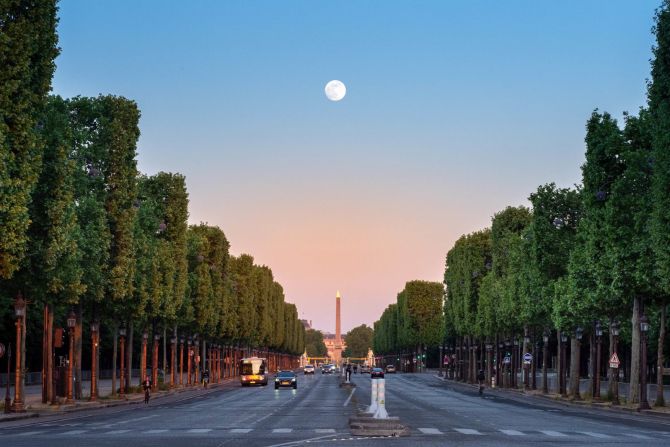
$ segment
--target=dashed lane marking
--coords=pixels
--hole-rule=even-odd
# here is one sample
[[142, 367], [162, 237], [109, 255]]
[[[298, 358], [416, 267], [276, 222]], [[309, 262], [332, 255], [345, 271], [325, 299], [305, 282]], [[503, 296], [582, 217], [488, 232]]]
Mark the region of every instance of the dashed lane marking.
[[605, 434], [592, 432], [579, 432], [579, 433], [596, 438], [603, 439], [608, 439], [612, 437], [610, 436]]
[[294, 430], [290, 428], [278, 428], [271, 431], [274, 433], [290, 433]]
[[207, 429], [199, 428], [197, 429], [191, 429], [187, 430], [188, 433], [201, 434], [207, 433], [212, 431], [212, 429]]
[[155, 434], [164, 433], [168, 431], [167, 429], [153, 429], [145, 431], [141, 432], [144, 434]]
[[254, 430], [253, 429], [245, 428], [238, 428], [234, 429], [232, 429], [231, 428], [230, 433], [242, 434], [245, 434], [250, 432]]
[[89, 430], [72, 430], [70, 431], [59, 433], [59, 435], [77, 435], [82, 434], [88, 431]]
[[329, 428], [327, 429], [315, 429], [315, 433], [322, 434], [330, 433], [334, 433], [336, 432], [335, 429]]
[[118, 430], [114, 430], [103, 433], [106, 435], [113, 435], [126, 433], [132, 431], [128, 429], [122, 429]]
[[640, 434], [630, 433], [624, 433], [624, 435], [638, 439], [650, 440], [653, 439], [652, 437]]
[[548, 436], [555, 437], [566, 437], [567, 435], [563, 433], [555, 431], [547, 430], [545, 431], [539, 431], [542, 433]]
[[45, 432], [37, 431], [30, 431], [28, 432], [23, 432], [15, 434], [14, 436], [30, 436], [40, 434]]
[[522, 436], [526, 434], [522, 432], [515, 430], [509, 430], [501, 429], [499, 431], [507, 435], [512, 436]]
[[424, 434], [436, 435], [440, 435], [444, 433], [439, 430], [440, 429], [432, 428], [418, 428], [418, 430]]
[[459, 428], [455, 428], [454, 430], [460, 433], [468, 435], [482, 435], [482, 433], [477, 430], [473, 429]]

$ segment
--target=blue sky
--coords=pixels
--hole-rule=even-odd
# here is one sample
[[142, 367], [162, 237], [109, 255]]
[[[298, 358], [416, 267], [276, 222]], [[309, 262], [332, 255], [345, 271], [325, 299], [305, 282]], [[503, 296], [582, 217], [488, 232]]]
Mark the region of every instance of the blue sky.
[[[53, 90], [62, 96], [116, 94], [135, 99], [142, 111], [139, 167], [143, 172], [176, 171], [186, 175], [191, 200], [190, 221], [219, 225], [230, 239], [233, 253], [251, 252], [258, 262], [270, 266], [303, 317], [330, 331], [334, 325], [334, 294], [338, 288], [343, 294], [343, 329], [373, 322], [409, 279], [442, 280], [446, 252], [460, 235], [487, 226], [493, 214], [508, 205], [527, 204], [526, 198], [538, 185], [553, 181], [565, 187], [580, 181], [585, 121], [595, 107], [620, 117], [622, 111], [636, 112], [644, 103], [651, 54], [653, 15], [661, 0], [608, 1], [344, 1], [109, 1], [61, 0], [59, 29], [61, 50]], [[347, 96], [337, 104], [326, 100], [322, 89], [331, 78], [347, 84]]]

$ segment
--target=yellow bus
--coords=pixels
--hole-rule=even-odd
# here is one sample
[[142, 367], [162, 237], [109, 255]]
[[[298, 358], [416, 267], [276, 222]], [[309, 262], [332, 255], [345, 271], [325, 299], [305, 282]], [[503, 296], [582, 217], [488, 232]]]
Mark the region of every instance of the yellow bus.
[[268, 382], [267, 359], [256, 357], [251, 357], [247, 358], [240, 359], [240, 380], [242, 386], [259, 385], [266, 386]]

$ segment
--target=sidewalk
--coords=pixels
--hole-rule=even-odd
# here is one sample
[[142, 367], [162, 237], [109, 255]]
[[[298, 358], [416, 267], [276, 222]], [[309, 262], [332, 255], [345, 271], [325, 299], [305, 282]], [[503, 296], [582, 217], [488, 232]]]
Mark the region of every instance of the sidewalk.
[[[627, 405], [623, 404], [617, 406], [606, 400], [594, 401], [589, 397], [580, 400], [576, 400], [553, 393], [543, 394], [540, 389], [527, 391], [522, 388], [515, 389], [511, 388], [493, 388], [487, 387], [485, 393], [511, 398], [518, 397], [523, 397], [523, 399], [532, 399], [545, 402], [558, 403], [576, 408], [589, 408], [622, 413], [643, 414], [670, 418], [670, 407], [653, 407], [649, 410], [638, 410], [637, 405]], [[476, 391], [478, 390], [478, 385], [465, 382], [461, 382], [445, 378], [435, 374], [435, 376], [446, 383], [466, 389]], [[650, 405], [653, 405], [653, 400], [650, 400]], [[537, 382], [540, 387], [542, 382]]]
[[[123, 400], [111, 395], [112, 389], [112, 379], [98, 381], [98, 399], [94, 402], [89, 401], [90, 393], [90, 381], [82, 383], [82, 400], [76, 400], [71, 404], [64, 404], [64, 398], [59, 397], [59, 405], [42, 404], [41, 385], [30, 385], [25, 387], [24, 405], [26, 409], [26, 413], [0, 413], [0, 423], [7, 421], [78, 411], [142, 403], [144, 399], [144, 392], [127, 394]], [[152, 392], [152, 400], [162, 398], [179, 393], [201, 391], [200, 395], [208, 393], [201, 385], [188, 387], [184, 386], [178, 386], [170, 390]], [[236, 378], [224, 378], [218, 384], [210, 383], [207, 390], [216, 389]], [[14, 398], [14, 388], [10, 387], [10, 398]], [[5, 389], [1, 397], [4, 401]]]

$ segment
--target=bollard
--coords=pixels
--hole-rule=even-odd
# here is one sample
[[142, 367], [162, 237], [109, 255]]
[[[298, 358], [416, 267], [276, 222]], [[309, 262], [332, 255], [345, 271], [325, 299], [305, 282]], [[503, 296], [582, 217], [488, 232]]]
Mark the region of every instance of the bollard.
[[377, 401], [378, 392], [377, 394], [377, 383], [379, 379], [372, 379], [371, 382], [371, 405], [367, 408], [366, 412], [374, 415], [377, 410], [378, 406]]
[[388, 414], [385, 408], [385, 379], [376, 379], [377, 383], [377, 408], [373, 416], [376, 419], [388, 419]]

